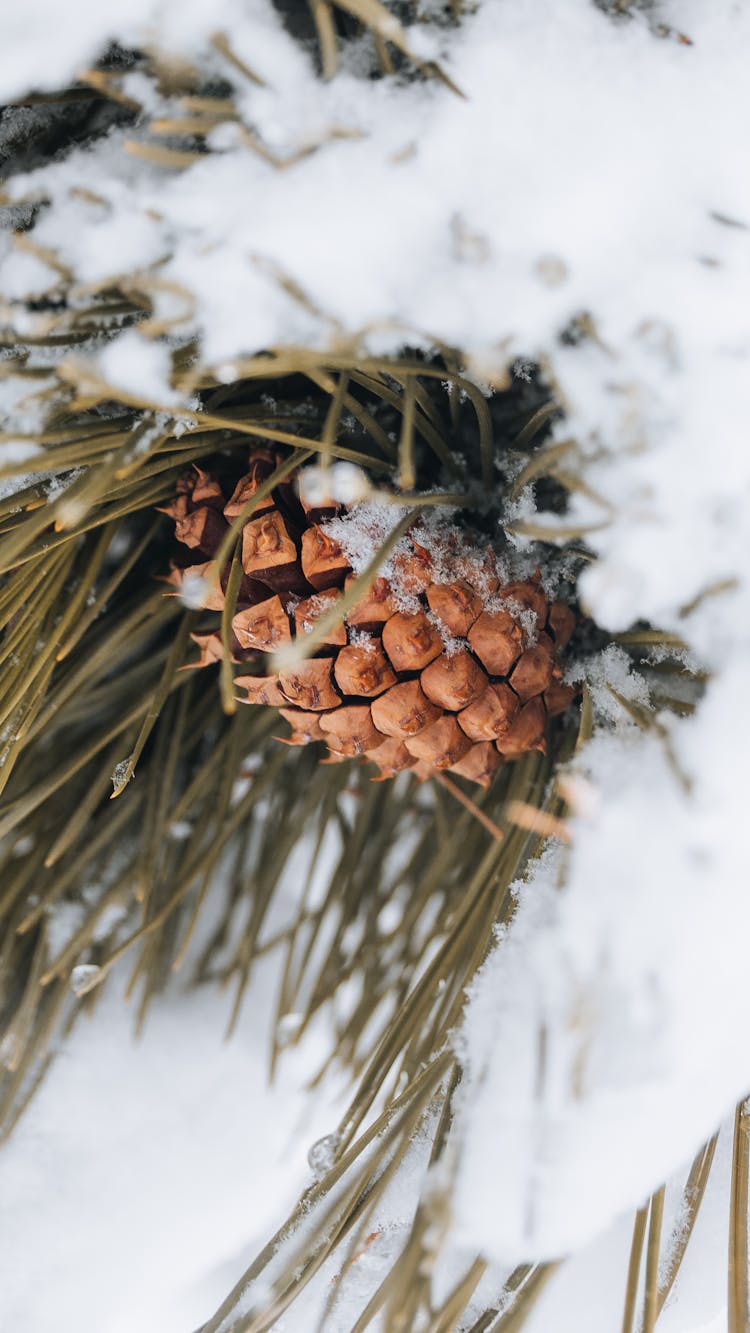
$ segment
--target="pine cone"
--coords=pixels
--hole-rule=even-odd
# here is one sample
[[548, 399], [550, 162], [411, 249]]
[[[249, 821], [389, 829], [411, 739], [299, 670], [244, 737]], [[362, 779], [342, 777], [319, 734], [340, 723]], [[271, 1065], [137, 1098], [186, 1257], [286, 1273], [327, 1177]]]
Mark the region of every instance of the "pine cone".
[[[547, 719], [563, 713], [575, 697], [575, 688], [561, 682], [559, 658], [575, 627], [575, 615], [564, 602], [549, 603], [537, 578], [502, 584], [493, 552], [474, 547], [458, 530], [430, 532], [417, 520], [386, 569], [326, 639], [316, 654], [277, 674], [238, 674], [234, 683], [246, 693], [240, 702], [276, 707], [293, 728], [286, 744], [326, 743], [330, 762], [364, 754], [387, 778], [408, 767], [420, 778], [446, 768], [487, 788], [500, 765], [534, 749], [544, 751]], [[264, 665], [264, 658], [307, 631], [337, 601], [354, 576], [346, 551], [326, 527], [346, 512], [335, 502], [312, 506], [299, 498], [292, 482], [285, 482], [257, 507], [242, 529], [241, 561], [244, 573], [233, 619], [232, 661]], [[175, 501], [164, 510], [175, 520], [175, 536], [192, 552], [193, 564], [173, 567], [168, 582], [194, 606], [194, 589], [204, 589], [201, 607], [221, 610], [229, 574], [228, 565], [208, 597], [202, 579], [214, 571], [213, 558], [230, 522], [276, 468], [277, 460], [261, 449], [250, 455], [250, 468], [227, 498], [216, 478], [198, 469], [180, 481]], [[193, 634], [201, 652], [197, 667], [215, 663], [222, 655], [220, 633]]]

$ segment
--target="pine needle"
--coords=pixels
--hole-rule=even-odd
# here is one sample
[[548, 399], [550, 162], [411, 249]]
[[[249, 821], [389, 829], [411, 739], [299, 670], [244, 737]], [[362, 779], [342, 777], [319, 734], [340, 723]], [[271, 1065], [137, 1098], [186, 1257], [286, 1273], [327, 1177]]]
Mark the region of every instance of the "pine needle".
[[750, 1316], [750, 1308], [748, 1288], [748, 1266], [750, 1254], [748, 1244], [748, 1177], [750, 1165], [750, 1105], [744, 1100], [738, 1104], [735, 1115], [732, 1163], [729, 1230], [728, 1281], [728, 1333], [746, 1333]]

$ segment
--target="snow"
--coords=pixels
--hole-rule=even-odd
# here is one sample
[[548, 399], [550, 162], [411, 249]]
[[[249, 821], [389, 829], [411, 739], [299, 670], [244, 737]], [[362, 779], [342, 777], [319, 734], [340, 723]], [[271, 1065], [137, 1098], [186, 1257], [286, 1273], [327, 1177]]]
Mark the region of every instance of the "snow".
[[87, 991], [96, 981], [100, 974], [101, 970], [97, 965], [91, 964], [81, 964], [74, 967], [70, 974], [70, 986], [74, 993], [79, 996], [84, 995]]
[[[620, 1333], [626, 1270], [632, 1230], [632, 1215], [622, 1216], [560, 1268], [542, 1292], [523, 1333], [613, 1333]], [[727, 1218], [729, 1202], [727, 1182], [731, 1158], [731, 1126], [724, 1126], [714, 1160], [714, 1167], [679, 1276], [657, 1325], [660, 1333], [726, 1333], [726, 1270]], [[673, 1184], [684, 1184], [690, 1163], [684, 1163]], [[668, 1230], [670, 1194], [674, 1203], [674, 1191], [668, 1190], [663, 1229]]]
[[312, 506], [325, 505], [332, 501], [348, 506], [364, 502], [369, 498], [372, 488], [371, 483], [365, 472], [359, 466], [344, 462], [336, 462], [327, 468], [312, 465], [305, 468], [299, 475], [299, 493], [305, 503]]
[[273, 972], [264, 963], [231, 1043], [220, 1040], [228, 1018], [227, 996], [204, 990], [157, 1000], [141, 1040], [133, 1040], [134, 1015], [123, 1000], [120, 986], [103, 993], [91, 1018], [80, 1020], [3, 1159], [0, 1224], [4, 1236], [0, 1284], [0, 1326], [35, 1333], [75, 1333], [84, 1319], [100, 1333], [186, 1333], [207, 1319], [246, 1262], [294, 1201], [301, 1180], [309, 1176], [304, 1154], [335, 1116], [323, 1098], [317, 1111], [301, 1086], [324, 1052], [314, 1038], [272, 1090], [266, 1084], [266, 1035], [273, 997]]
[[112, 783], [115, 790], [121, 785], [128, 771], [128, 759], [123, 759], [117, 763], [112, 773], [111, 778]]
[[[10, 244], [2, 251], [3, 318], [35, 322], [14, 303], [72, 269], [80, 295], [128, 274], [180, 337], [198, 336], [202, 357], [230, 380], [258, 350], [285, 345], [392, 355], [404, 344], [460, 346], [473, 378], [489, 386], [539, 360], [567, 409], [551, 440], [577, 439], [574, 465], [587, 483], [563, 521], [585, 526], [595, 555], [580, 583], [585, 606], [612, 633], [646, 620], [681, 637], [710, 678], [693, 717], [658, 716], [656, 729], [640, 732], [611, 692], [643, 707], [647, 692], [617, 648], [573, 668], [590, 686], [600, 729], [571, 766], [572, 848], [545, 856], [517, 891], [518, 913], [475, 982], [459, 1045], [467, 1060], [452, 1244], [504, 1263], [574, 1254], [542, 1295], [527, 1327], [534, 1333], [620, 1327], [607, 1302], [624, 1271], [630, 1210], [690, 1158], [750, 1085], [746, 799], [748, 742], [750, 485], [750, 180], [746, 142], [750, 9], [731, 0], [665, 0], [654, 9], [693, 43], [655, 38], [643, 16], [615, 23], [588, 0], [483, 1], [457, 31], [414, 30], [413, 49], [437, 51], [465, 99], [435, 82], [362, 80], [354, 58], [326, 85], [267, 0], [111, 0], [29, 1], [8, 14], [0, 60], [0, 96], [59, 87], [99, 56], [110, 40], [177, 51], [214, 77], [234, 72], [208, 39], [221, 30], [262, 81], [237, 85], [241, 123], [268, 152], [258, 154], [234, 125], [216, 128], [213, 152], [183, 171], [162, 169], [128, 150], [133, 141], [151, 143], [146, 118], [6, 183], [11, 201], [45, 200], [32, 237], [61, 270]], [[118, 997], [105, 994], [90, 1024], [80, 1024], [7, 1153], [0, 1211], [8, 1224], [1, 1318], [32, 1333], [78, 1328], [82, 1290], [102, 1332], [184, 1330], [204, 1317], [307, 1176], [298, 1133], [288, 1162], [279, 1159], [303, 1115], [305, 1146], [328, 1131], [296, 1075], [270, 1094], [262, 1085], [262, 1025], [255, 1017], [228, 1049], [217, 1045], [219, 999], [210, 990], [159, 1002], [140, 1048], [131, 1047]], [[724, 1262], [726, 1199], [713, 1184], [663, 1329], [683, 1333], [719, 1327], [724, 1295], [711, 1276]], [[130, 329], [93, 351], [90, 371], [132, 400], [179, 408], [168, 345]], [[42, 423], [25, 379], [0, 380], [9, 441], [0, 445], [2, 463], [26, 463], [24, 438]], [[353, 567], [359, 570], [402, 513], [374, 497], [349, 529]], [[529, 547], [530, 492], [523, 490], [507, 510], [519, 559]], [[154, 114], [164, 98], [141, 73], [123, 83]], [[421, 1173], [413, 1171], [394, 1205], [397, 1235]], [[333, 469], [338, 494], [362, 479]], [[589, 1325], [581, 1322], [581, 1290], [591, 1299]], [[3, 496], [30, 478], [0, 480]]]
[[643, 705], [649, 705], [649, 692], [645, 679], [639, 672], [633, 671], [631, 661], [623, 649], [613, 644], [599, 653], [579, 662], [574, 662], [565, 669], [564, 678], [569, 683], [586, 682], [590, 692], [593, 706], [600, 721], [607, 721], [615, 724], [623, 721], [623, 706], [612, 692], [627, 702]]
[[[748, 666], [739, 654], [712, 683], [695, 717], [665, 724], [667, 734], [644, 734], [626, 721], [610, 734], [602, 730], [572, 765], [596, 791], [597, 803], [586, 820], [572, 818], [573, 846], [564, 854], [549, 852], [519, 891], [519, 913], [475, 984], [462, 1038], [470, 1071], [457, 1204], [457, 1233], [505, 1260], [556, 1257], [590, 1240], [627, 1205], [639, 1205], [680, 1160], [698, 1147], [750, 1083], [744, 1036], [750, 1017], [746, 954], [748, 859], [741, 774], [748, 737], [746, 713], [737, 709]], [[507, 1201], [500, 1213], [493, 1204], [498, 1190]]]
[[[56, 201], [34, 233], [87, 281], [157, 262], [159, 275], [193, 294], [207, 358], [215, 362], [283, 342], [327, 343], [332, 333], [372, 331], [372, 344], [392, 346], [407, 336], [459, 345], [497, 376], [509, 359], [540, 355], [580, 311], [592, 311], [610, 374], [622, 380], [621, 349], [654, 363], [683, 362], [685, 329], [718, 360], [746, 355], [746, 314], [734, 291], [748, 269], [744, 231], [715, 222], [713, 214], [750, 218], [747, 173], [735, 170], [748, 94], [741, 74], [750, 18], [729, 1], [681, 7], [681, 25], [691, 28], [694, 47], [654, 39], [642, 22], [616, 26], [585, 0], [556, 0], [533, 7], [484, 5], [450, 42], [450, 74], [469, 94], [465, 101], [437, 86], [367, 84], [345, 72], [325, 86], [267, 6], [256, 1], [243, 21], [227, 1], [210, 19], [212, 31], [231, 18], [236, 43], [253, 34], [251, 63], [269, 87], [246, 86], [241, 106], [253, 131], [285, 157], [342, 127], [360, 137], [334, 138], [295, 166], [290, 177], [241, 145], [212, 154], [183, 172], [164, 173], [124, 152], [120, 130], [99, 145], [14, 182], [14, 194], [51, 193]], [[206, 29], [186, 7], [165, 4], [156, 22], [172, 41], [179, 13], [180, 45], [205, 41]], [[470, 259], [454, 239], [456, 220], [486, 240], [486, 253]], [[110, 205], [108, 209], [67, 194], [70, 170]], [[139, 255], [120, 249], [145, 227]], [[290, 278], [307, 299], [299, 303], [279, 278]], [[133, 8], [124, 37], [137, 25], [144, 0]], [[551, 257], [566, 278], [549, 284]], [[294, 208], [288, 208], [288, 180], [294, 179]]]
[[179, 396], [170, 389], [168, 384], [171, 367], [169, 348], [163, 344], [150, 344], [132, 330], [122, 334], [98, 354], [98, 368], [104, 380], [113, 390], [122, 392], [138, 401], [152, 398], [165, 403], [181, 401]]

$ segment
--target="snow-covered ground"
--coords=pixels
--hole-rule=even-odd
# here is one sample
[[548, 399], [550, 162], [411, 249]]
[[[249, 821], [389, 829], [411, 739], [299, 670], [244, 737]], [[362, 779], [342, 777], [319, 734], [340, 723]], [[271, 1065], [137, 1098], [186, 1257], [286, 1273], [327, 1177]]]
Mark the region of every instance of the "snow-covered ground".
[[[77, 1333], [83, 1326], [101, 1333], [191, 1333], [209, 1316], [289, 1209], [309, 1175], [307, 1149], [335, 1123], [337, 1109], [326, 1094], [311, 1098], [301, 1086], [321, 1052], [321, 1037], [282, 1070], [272, 1091], [265, 1078], [266, 1029], [273, 992], [272, 973], [264, 967], [249, 994], [238, 1029], [229, 1044], [221, 1043], [227, 999], [209, 991], [158, 998], [141, 1041], [134, 1042], [132, 1016], [115, 988], [105, 994], [91, 1018], [80, 1022], [0, 1162], [0, 1328], [5, 1333]], [[528, 1324], [529, 1333], [618, 1333], [632, 1219], [629, 1214], [617, 1218], [559, 1270], [540, 1298]], [[665, 1333], [722, 1333], [724, 1308], [731, 1132], [724, 1130], [706, 1195], [676, 1287], [658, 1326]], [[286, 1333], [310, 1333], [331, 1278], [326, 1280], [282, 1322]], [[326, 1333], [348, 1333], [357, 1313], [344, 1303]], [[683, 1184], [686, 1170], [675, 1174], [675, 1184]]]
[[274, 983], [271, 967], [262, 963], [231, 1042], [221, 1041], [228, 1017], [228, 997], [210, 989], [157, 1000], [142, 1039], [134, 1041], [132, 1012], [123, 1001], [117, 985], [105, 993], [91, 1018], [80, 1020], [0, 1163], [0, 1328], [5, 1333], [75, 1333], [85, 1327], [100, 1333], [190, 1333], [206, 1320], [295, 1201], [302, 1183], [309, 1178], [306, 1152], [336, 1121], [336, 1109], [327, 1098], [310, 1099], [303, 1091], [305, 1072], [312, 1074], [325, 1049], [313, 1040], [270, 1090], [267, 1078], [267, 1038]]

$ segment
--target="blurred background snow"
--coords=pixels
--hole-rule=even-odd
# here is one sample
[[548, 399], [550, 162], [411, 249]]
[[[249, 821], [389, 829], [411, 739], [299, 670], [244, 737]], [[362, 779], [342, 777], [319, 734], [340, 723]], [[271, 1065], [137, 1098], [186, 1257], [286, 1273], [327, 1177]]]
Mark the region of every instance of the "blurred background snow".
[[309, 1178], [307, 1150], [335, 1124], [337, 1108], [329, 1098], [310, 1099], [302, 1086], [328, 1052], [324, 1037], [312, 1038], [270, 1090], [267, 1079], [267, 1034], [272, 1015], [275, 975], [272, 965], [261, 963], [232, 1041], [221, 1042], [228, 1016], [226, 997], [210, 987], [158, 1000], [140, 1042], [134, 1041], [133, 1014], [117, 986], [104, 992], [92, 1017], [80, 1021], [4, 1154], [0, 1195], [0, 1329], [71, 1333], [85, 1326], [103, 1333], [190, 1333], [207, 1319], [296, 1198], [302, 1182]]

